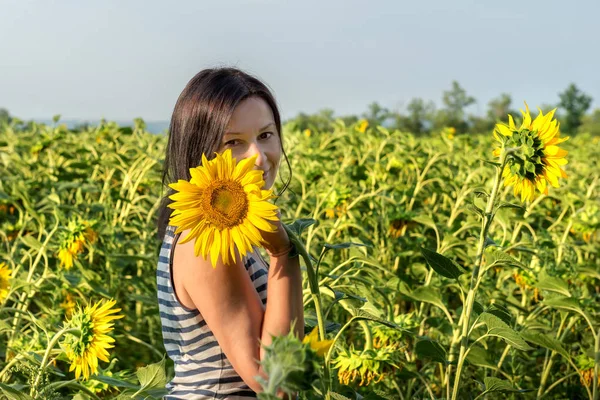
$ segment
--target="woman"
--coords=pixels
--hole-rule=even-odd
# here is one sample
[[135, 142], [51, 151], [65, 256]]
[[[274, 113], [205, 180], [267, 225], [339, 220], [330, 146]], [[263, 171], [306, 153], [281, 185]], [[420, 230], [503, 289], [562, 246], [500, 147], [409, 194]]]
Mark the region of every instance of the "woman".
[[[163, 241], [157, 269], [158, 297], [164, 344], [168, 355], [175, 363], [175, 378], [168, 383], [169, 394], [166, 399], [196, 399], [211, 398], [244, 399], [254, 397], [262, 389], [254, 377], [264, 374], [257, 361], [263, 358], [261, 343], [270, 344], [272, 335], [281, 335], [289, 332], [292, 321], [296, 320], [295, 329], [297, 335], [302, 338], [304, 325], [302, 299], [302, 281], [298, 258], [289, 255], [293, 247], [280, 221], [276, 224], [277, 232], [262, 232], [269, 263], [265, 262], [256, 250], [236, 260], [235, 264], [223, 265], [221, 258], [214, 269], [209, 261], [194, 255], [194, 240], [177, 245], [179, 235], [187, 236], [188, 230], [175, 235], [175, 227], [168, 225], [170, 213], [168, 194], [163, 200], [159, 213], [159, 239]], [[163, 175], [163, 184], [190, 179], [189, 169], [200, 164], [203, 152], [209, 158], [230, 148], [233, 157], [239, 160], [257, 155], [255, 168], [263, 171], [264, 189], [270, 189], [276, 178], [282, 154], [287, 161], [282, 144], [280, 115], [275, 100], [268, 88], [256, 78], [234, 68], [219, 68], [200, 71], [185, 87], [176, 104], [171, 121]]]

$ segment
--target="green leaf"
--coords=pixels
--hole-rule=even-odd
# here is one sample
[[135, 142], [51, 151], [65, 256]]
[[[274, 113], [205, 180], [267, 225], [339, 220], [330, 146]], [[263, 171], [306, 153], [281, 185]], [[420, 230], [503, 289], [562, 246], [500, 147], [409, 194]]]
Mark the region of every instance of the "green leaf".
[[520, 390], [515, 388], [507, 381], [498, 378], [490, 377], [485, 377], [484, 380], [485, 390], [480, 396], [490, 393], [495, 392], [523, 392]]
[[166, 385], [167, 381], [165, 370], [165, 359], [164, 357], [160, 362], [148, 365], [148, 366], [139, 368], [136, 372], [138, 378], [143, 390], [155, 389], [162, 388]]
[[61, 204], [60, 197], [55, 193], [51, 193], [47, 198], [51, 201], [59, 205]]
[[554, 277], [546, 275], [545, 272], [542, 272], [536, 285], [537, 288], [540, 289], [558, 293], [571, 298], [571, 294], [569, 290], [568, 285], [565, 281], [558, 277]]
[[507, 324], [510, 324], [512, 320], [512, 316], [507, 308], [499, 304], [495, 303], [494, 302], [486, 311], [486, 312], [494, 315], [501, 319], [501, 320]]
[[439, 274], [445, 277], [453, 279], [458, 279], [458, 277], [466, 272], [459, 264], [452, 260], [436, 252], [429, 250], [425, 248], [421, 248], [421, 253], [426, 260], [429, 265], [434, 270]]
[[427, 226], [431, 228], [435, 231], [437, 231], [437, 227], [435, 223], [431, 217], [423, 215], [420, 215], [413, 217], [412, 220], [423, 225]]
[[133, 389], [137, 390], [140, 389], [139, 385], [136, 385], [126, 381], [121, 380], [116, 378], [103, 375], [93, 375], [92, 378], [93, 379], [112, 386], [116, 387], [120, 387]]
[[522, 350], [528, 350], [532, 349], [523, 339], [519, 334], [498, 317], [492, 314], [486, 312], [481, 314], [480, 318], [486, 325], [488, 329], [487, 335], [495, 336], [503, 339], [514, 348]]
[[18, 385], [19, 389], [2, 383], [0, 383], [0, 391], [5, 395], [8, 400], [33, 400], [33, 398], [22, 391], [23, 387], [22, 385]]
[[443, 302], [439, 293], [435, 291], [432, 287], [426, 286], [428, 287], [419, 287], [407, 295], [415, 300], [423, 302], [432, 304], [438, 307], [443, 310], [447, 314], [449, 314], [448, 310]]
[[312, 219], [299, 219], [290, 224], [286, 224], [287, 227], [292, 231], [299, 237], [300, 237], [303, 231], [308, 227], [316, 223], [316, 220]]
[[524, 206], [517, 204], [505, 202], [500, 202], [497, 207], [496, 209], [498, 210], [502, 208], [510, 208], [519, 209], [525, 211], [526, 211], [526, 208]]
[[482, 314], [485, 311], [484, 308], [479, 302], [475, 301], [474, 300], [473, 307], [473, 311], [478, 314]]
[[375, 316], [364, 310], [354, 308], [352, 311], [353, 318], [357, 318], [364, 319], [379, 323], [386, 326], [397, 330], [412, 336], [415, 334], [408, 330], [403, 328], [396, 324], [387, 320]]
[[587, 321], [592, 321], [588, 314], [581, 308], [578, 301], [573, 298], [567, 297], [556, 297], [554, 298], [547, 299], [543, 301], [543, 304], [553, 308], [562, 309], [576, 312], [583, 316]]
[[369, 301], [366, 302], [359, 308], [375, 316], [380, 318], [385, 316], [385, 312], [380, 307], [376, 306], [373, 302]]
[[415, 350], [416, 354], [419, 359], [431, 359], [435, 361], [447, 364], [447, 357], [445, 349], [437, 342], [427, 338], [417, 342], [415, 346]]
[[[314, 309], [310, 309], [305, 311], [304, 317], [305, 325], [305, 333], [308, 334], [314, 327], [318, 325], [318, 321]], [[325, 321], [325, 329], [326, 333], [337, 333], [341, 329], [341, 325], [338, 323], [330, 321]]]
[[330, 390], [329, 394], [332, 399], [337, 400], [351, 400], [351, 399], [345, 396], [335, 392], [331, 392]]
[[475, 345], [470, 350], [468, 354], [466, 359], [470, 364], [483, 367], [495, 369], [496, 365], [490, 361], [488, 357], [488, 353], [483, 347]]
[[553, 351], [559, 354], [568, 359], [571, 358], [567, 352], [563, 347], [560, 341], [556, 339], [541, 333], [523, 331], [525, 332], [521, 332], [521, 336], [527, 341], [537, 345]]
[[20, 238], [27, 246], [36, 250], [40, 250], [42, 246], [42, 243], [32, 236], [21, 236]]
[[486, 249], [486, 264], [488, 268], [492, 267], [494, 265], [502, 265], [511, 267], [526, 268], [523, 264], [502, 250], [494, 247], [489, 247], [489, 249]]
[[578, 267], [577, 270], [578, 273], [592, 277], [593, 277], [600, 280], [600, 271], [597, 270], [593, 268], [583, 267]]
[[345, 243], [333, 244], [324, 244], [324, 247], [328, 249], [345, 249], [353, 246], [356, 247], [362, 247], [360, 246], [367, 247], [371, 247], [371, 246], [361, 243], [347, 242], [343, 242]]

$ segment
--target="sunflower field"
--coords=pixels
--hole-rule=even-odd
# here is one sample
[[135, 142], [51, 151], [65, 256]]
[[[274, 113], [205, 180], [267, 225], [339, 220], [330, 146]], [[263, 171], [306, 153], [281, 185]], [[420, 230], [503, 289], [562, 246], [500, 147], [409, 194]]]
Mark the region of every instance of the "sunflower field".
[[[262, 361], [265, 372], [277, 370], [258, 398], [272, 399], [279, 389], [303, 399], [600, 399], [600, 138], [583, 133], [564, 141], [550, 112], [535, 119], [528, 112], [477, 136], [448, 129], [422, 138], [362, 122], [347, 126], [339, 119], [323, 132], [285, 128], [283, 136], [292, 171], [290, 186], [275, 201], [299, 250], [304, 276], [306, 338], [302, 342], [292, 335], [275, 338]], [[0, 129], [0, 399], [161, 399], [174, 368], [163, 347], [157, 299], [156, 268], [161, 242], [157, 237], [156, 217], [163, 190], [160, 179], [167, 137], [146, 132], [144, 122], [137, 119], [132, 129], [108, 122], [71, 131], [64, 124], [42, 125], [14, 120]], [[284, 162], [274, 189], [277, 193], [290, 173]]]

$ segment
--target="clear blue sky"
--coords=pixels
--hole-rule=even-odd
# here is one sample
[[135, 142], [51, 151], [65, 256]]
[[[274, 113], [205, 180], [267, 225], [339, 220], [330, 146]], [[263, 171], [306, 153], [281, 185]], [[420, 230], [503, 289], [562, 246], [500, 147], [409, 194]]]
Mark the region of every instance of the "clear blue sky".
[[238, 66], [259, 76], [273, 88], [285, 118], [327, 107], [335, 109], [337, 115], [363, 112], [372, 100], [392, 109], [401, 109], [415, 96], [441, 103], [441, 94], [455, 79], [479, 102], [470, 112], [483, 114], [490, 99], [505, 91], [513, 95], [513, 106], [518, 108], [524, 99], [532, 106], [558, 102], [558, 94], [572, 81], [594, 98], [593, 106], [600, 106], [600, 0], [570, 1], [485, 1], [449, 0], [421, 1], [279, 1], [275, 0], [231, 1], [178, 0], [174, 1], [84, 1], [0, 0], [0, 106], [21, 118], [47, 118], [60, 113], [64, 119], [107, 119], [128, 120], [139, 116], [147, 120], [168, 120], [177, 97], [187, 82], [201, 68], [222, 64]]

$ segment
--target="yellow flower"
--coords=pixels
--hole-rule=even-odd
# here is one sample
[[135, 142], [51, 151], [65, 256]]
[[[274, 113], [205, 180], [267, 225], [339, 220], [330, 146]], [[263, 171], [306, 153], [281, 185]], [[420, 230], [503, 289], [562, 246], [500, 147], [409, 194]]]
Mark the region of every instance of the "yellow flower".
[[303, 132], [306, 137], [310, 137], [311, 135], [311, 130], [309, 129], [305, 129]]
[[60, 261], [60, 266], [65, 269], [68, 270], [73, 267], [73, 260], [75, 257], [76, 253], [73, 253], [70, 248], [61, 248], [58, 253], [58, 257]]
[[318, 327], [315, 326], [309, 335], [305, 336], [302, 342], [304, 344], [309, 343], [311, 348], [318, 354], [316, 355], [323, 357], [328, 352], [334, 341], [330, 340], [318, 341]]
[[493, 155], [500, 156], [503, 148], [512, 148], [516, 150], [509, 160], [503, 171], [504, 182], [505, 186], [513, 185], [515, 197], [520, 193], [522, 202], [533, 199], [536, 189], [541, 193], [548, 194], [547, 184], [558, 187], [558, 178], [567, 178], [566, 172], [560, 168], [567, 164], [566, 156], [567, 152], [556, 145], [568, 140], [568, 136], [561, 139], [559, 131], [559, 122], [553, 118], [556, 108], [545, 115], [540, 108], [538, 116], [533, 121], [526, 103], [526, 112], [521, 111], [523, 115], [523, 123], [517, 128], [511, 115], [509, 115], [509, 124], [497, 124], [493, 133], [495, 138], [502, 145], [494, 150]]
[[83, 235], [81, 233], [69, 244], [69, 249], [73, 254], [77, 254], [83, 251], [85, 243], [85, 239]]
[[87, 305], [83, 311], [80, 307], [67, 323], [68, 327], [80, 329], [82, 336], [74, 335], [70, 335], [66, 336], [63, 346], [66, 354], [71, 364], [69, 371], [75, 370], [75, 376], [78, 380], [81, 374], [87, 380], [91, 374], [96, 374], [98, 371], [98, 359], [108, 362], [109, 352], [106, 350], [115, 346], [112, 344], [115, 340], [108, 335], [113, 329], [113, 320], [122, 318], [124, 315], [114, 315], [122, 309], [111, 309], [116, 304], [115, 300], [106, 301], [103, 299], [91, 306]]
[[4, 301], [8, 295], [8, 291], [10, 287], [9, 280], [11, 276], [12, 271], [5, 262], [0, 262], [0, 303]]
[[344, 350], [333, 360], [334, 368], [338, 368], [338, 380], [343, 384], [348, 385], [360, 378], [359, 386], [366, 386], [372, 383], [377, 383], [389, 375], [393, 375], [394, 370], [400, 368], [399, 363], [399, 352], [395, 349], [385, 347], [378, 349], [368, 349], [360, 352], [353, 349]]
[[363, 119], [358, 122], [359, 124], [357, 128], [358, 131], [362, 133], [365, 133], [369, 125], [369, 123], [367, 120]]
[[65, 314], [68, 319], [72, 314], [74, 310], [76, 305], [70, 293], [66, 293], [65, 300], [59, 305], [65, 310]]
[[228, 264], [230, 255], [232, 260], [236, 259], [235, 248], [243, 256], [255, 246], [264, 243], [261, 231], [272, 232], [277, 229], [267, 220], [277, 221], [276, 206], [267, 201], [274, 197], [272, 190], [262, 190], [264, 183], [261, 170], [253, 170], [257, 155], [244, 159], [237, 164], [229, 149], [222, 154], [217, 154], [215, 159], [208, 161], [205, 155], [202, 156], [202, 165], [195, 168], [190, 168], [191, 181], [180, 180], [168, 186], [179, 192], [169, 196], [174, 202], [169, 205], [173, 210], [170, 220], [170, 224], [177, 227], [176, 234], [190, 228], [190, 232], [180, 243], [185, 243], [196, 238], [194, 249], [196, 257], [201, 254], [204, 259], [208, 259], [209, 253], [211, 263], [214, 269], [220, 254], [224, 264]]

